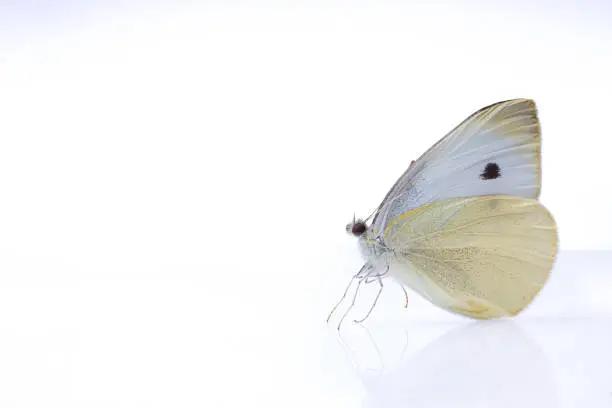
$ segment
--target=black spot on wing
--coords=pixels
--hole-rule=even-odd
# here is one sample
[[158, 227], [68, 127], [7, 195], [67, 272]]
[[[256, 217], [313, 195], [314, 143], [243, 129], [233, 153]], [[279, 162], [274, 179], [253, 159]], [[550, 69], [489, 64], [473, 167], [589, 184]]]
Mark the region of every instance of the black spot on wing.
[[500, 177], [501, 177], [501, 170], [498, 164], [494, 163], [488, 163], [485, 167], [483, 171], [480, 175], [481, 180], [487, 180], [496, 179]]

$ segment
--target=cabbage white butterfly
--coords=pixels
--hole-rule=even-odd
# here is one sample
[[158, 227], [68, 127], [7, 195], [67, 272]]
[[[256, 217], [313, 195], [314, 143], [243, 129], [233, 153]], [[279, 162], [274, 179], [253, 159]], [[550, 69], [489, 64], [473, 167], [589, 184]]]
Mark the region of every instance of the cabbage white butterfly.
[[477, 319], [487, 319], [516, 315], [528, 306], [546, 282], [557, 254], [557, 230], [553, 217], [538, 201], [541, 184], [541, 148], [540, 127], [535, 103], [528, 99], [514, 99], [493, 104], [474, 113], [412, 163], [391, 189], [373, 214], [364, 220], [354, 218], [346, 228], [349, 233], [358, 237], [359, 247], [366, 262], [349, 284], [340, 300], [331, 311], [327, 321], [346, 297], [353, 282], [358, 283], [350, 306], [340, 321], [338, 329], [353, 306], [361, 284], [378, 283], [379, 289], [376, 298], [362, 322], [370, 315], [382, 291], [384, 278], [391, 276], [403, 286], [409, 287], [436, 306], [451, 312]]

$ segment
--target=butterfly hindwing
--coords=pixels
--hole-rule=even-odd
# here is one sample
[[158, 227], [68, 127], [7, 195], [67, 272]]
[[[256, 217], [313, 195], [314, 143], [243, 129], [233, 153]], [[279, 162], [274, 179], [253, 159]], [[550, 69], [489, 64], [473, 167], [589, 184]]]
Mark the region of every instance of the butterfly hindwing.
[[525, 308], [538, 293], [546, 281], [552, 268], [557, 251], [557, 234], [555, 222], [550, 213], [537, 200], [506, 196], [485, 196], [481, 197], [446, 199], [418, 208], [399, 217], [391, 222], [384, 233], [384, 242], [395, 254], [395, 276], [436, 305], [447, 310], [475, 318], [489, 318], [515, 315]]

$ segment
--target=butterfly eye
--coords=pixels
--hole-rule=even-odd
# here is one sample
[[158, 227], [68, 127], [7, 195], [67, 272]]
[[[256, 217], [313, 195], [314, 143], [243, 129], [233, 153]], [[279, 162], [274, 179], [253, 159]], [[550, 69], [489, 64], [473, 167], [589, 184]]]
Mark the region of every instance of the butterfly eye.
[[351, 233], [356, 236], [360, 236], [361, 235], [365, 232], [367, 228], [364, 222], [358, 222], [352, 225]]

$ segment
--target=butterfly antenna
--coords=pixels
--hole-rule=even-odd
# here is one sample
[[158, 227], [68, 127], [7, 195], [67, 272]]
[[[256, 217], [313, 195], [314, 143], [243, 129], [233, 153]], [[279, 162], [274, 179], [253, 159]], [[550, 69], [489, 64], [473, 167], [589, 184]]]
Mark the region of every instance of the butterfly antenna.
[[[388, 200], [383, 200], [379, 206], [363, 221], [367, 221], [373, 216], [381, 210], [381, 209], [389, 204]], [[404, 178], [404, 177], [413, 167], [416, 163], [416, 161], [412, 160], [408, 168], [404, 173], [400, 179]], [[389, 201], [391, 201], [391, 202], [398, 197], [403, 195], [404, 194], [400, 194]]]
[[380, 205], [379, 207], [378, 207], [372, 212], [371, 213], [364, 221], [365, 222], [366, 222], [371, 218], [378, 212], [381, 207]]

